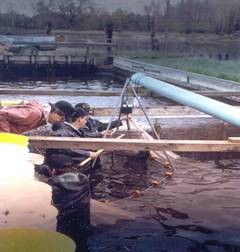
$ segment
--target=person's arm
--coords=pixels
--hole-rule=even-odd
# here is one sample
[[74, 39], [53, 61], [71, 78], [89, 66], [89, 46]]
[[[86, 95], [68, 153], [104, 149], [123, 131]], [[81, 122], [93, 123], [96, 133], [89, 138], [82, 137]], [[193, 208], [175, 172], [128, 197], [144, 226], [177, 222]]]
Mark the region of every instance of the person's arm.
[[82, 130], [82, 132], [84, 136], [84, 137], [89, 138], [101, 138], [104, 136], [99, 132], [91, 132], [86, 130]]
[[70, 149], [66, 151], [71, 155], [71, 156], [76, 157], [80, 155], [81, 156], [90, 157], [91, 155], [91, 151], [85, 150], [74, 149]]
[[113, 129], [123, 125], [122, 122], [122, 120], [121, 119], [117, 119], [113, 121], [112, 120], [110, 127], [110, 129]]
[[[110, 123], [104, 123], [96, 119], [94, 119], [97, 126], [98, 133], [99, 132], [101, 132], [107, 129], [109, 124]], [[123, 126], [122, 125], [121, 119], [117, 119], [113, 121], [112, 121], [109, 130], [110, 128], [110, 130], [119, 126]]]

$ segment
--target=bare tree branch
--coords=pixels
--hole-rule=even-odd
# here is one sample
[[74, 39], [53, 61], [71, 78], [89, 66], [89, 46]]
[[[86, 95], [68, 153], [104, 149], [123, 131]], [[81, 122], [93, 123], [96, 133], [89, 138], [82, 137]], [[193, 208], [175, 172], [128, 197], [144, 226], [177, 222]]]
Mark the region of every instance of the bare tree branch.
[[70, 27], [74, 24], [75, 20], [78, 16], [82, 15], [82, 13], [91, 8], [92, 8], [91, 3], [92, 5], [91, 0], [67, 0], [69, 1], [63, 0], [52, 0], [50, 1], [55, 1], [55, 6], [56, 10], [60, 12], [67, 26]]

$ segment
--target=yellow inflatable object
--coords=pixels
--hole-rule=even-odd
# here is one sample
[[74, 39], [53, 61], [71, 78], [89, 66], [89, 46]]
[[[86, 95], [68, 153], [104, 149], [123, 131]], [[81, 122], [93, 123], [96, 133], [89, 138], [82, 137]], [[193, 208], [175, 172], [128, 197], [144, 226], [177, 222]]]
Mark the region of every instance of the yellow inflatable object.
[[0, 143], [4, 143], [15, 144], [25, 146], [29, 145], [28, 144], [28, 137], [26, 136], [14, 134], [8, 133], [0, 133]]
[[[0, 145], [5, 144], [13, 144], [18, 145], [23, 147], [27, 147], [28, 145], [28, 137], [23, 135], [19, 135], [10, 133], [0, 133]], [[40, 155], [42, 154], [32, 153], [28, 153], [28, 161], [34, 165], [39, 165], [43, 164], [44, 160], [44, 156]]]
[[3, 252], [74, 252], [76, 248], [75, 243], [71, 239], [64, 235], [56, 232], [38, 229], [24, 228], [13, 228], [9, 229], [0, 229], [0, 251]]
[[0, 105], [3, 106], [14, 106], [19, 105], [23, 103], [23, 100], [2, 100], [1, 102], [0, 100]]

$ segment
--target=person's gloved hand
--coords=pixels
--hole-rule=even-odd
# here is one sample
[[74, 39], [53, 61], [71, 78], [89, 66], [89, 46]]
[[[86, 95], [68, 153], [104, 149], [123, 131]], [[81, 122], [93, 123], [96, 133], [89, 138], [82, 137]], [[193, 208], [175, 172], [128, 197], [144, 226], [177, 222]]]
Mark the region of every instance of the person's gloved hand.
[[90, 152], [90, 157], [94, 159], [96, 159], [98, 156], [99, 155], [95, 152]]
[[111, 137], [113, 133], [112, 130], [107, 130], [109, 131], [105, 130], [101, 132], [102, 136], [109, 137]]
[[122, 120], [127, 120], [131, 119], [131, 114], [121, 114], [120, 119], [120, 120], [124, 121]]

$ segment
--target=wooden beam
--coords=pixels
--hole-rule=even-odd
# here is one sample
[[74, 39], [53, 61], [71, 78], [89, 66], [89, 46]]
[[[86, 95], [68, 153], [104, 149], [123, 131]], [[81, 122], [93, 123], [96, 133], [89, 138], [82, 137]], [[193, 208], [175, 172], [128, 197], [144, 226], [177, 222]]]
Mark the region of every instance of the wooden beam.
[[[47, 90], [25, 89], [9, 89], [1, 88], [0, 91], [0, 95], [28, 95], [39, 96], [37, 95], [46, 96], [120, 96], [121, 92], [119, 91], [97, 91], [85, 90], [81, 91], [59, 90]], [[206, 96], [213, 97], [221, 97], [236, 96], [240, 96], [240, 92], [238, 91], [194, 91], [195, 93]], [[137, 95], [145, 97], [161, 98], [161, 96], [157, 94], [146, 89], [140, 88]]]
[[[192, 90], [194, 93], [209, 97], [227, 97], [236, 96], [240, 96], [240, 91], [216, 91], [218, 90], [211, 91], [205, 90], [207, 91], [200, 91]], [[161, 98], [164, 97], [160, 95], [151, 91], [146, 89], [147, 88], [139, 88], [138, 94], [140, 95], [138, 96], [148, 97], [157, 98]], [[173, 82], [172, 84], [174, 84]]]
[[0, 95], [23, 95], [42, 96], [119, 96], [120, 94], [120, 92], [116, 91], [85, 91], [87, 90], [79, 91], [59, 90], [44, 90], [24, 89], [0, 89]]
[[231, 142], [236, 143], [240, 143], [240, 137], [230, 137], [227, 139]]
[[[83, 90], [79, 91], [75, 90], [51, 89], [47, 90], [29, 89], [12, 89], [0, 88], [0, 95], [19, 95], [46, 96], [119, 96], [121, 95], [121, 91], [108, 91], [100, 90], [96, 91], [92, 90]], [[150, 91], [146, 90], [141, 90], [141, 91], [137, 93], [141, 96], [153, 97], [151, 96], [155, 95]]]
[[206, 118], [210, 118], [213, 116], [207, 115], [159, 115], [161, 116], [155, 115], [157, 116], [149, 116], [149, 118], [155, 118], [157, 123], [159, 118], [159, 120], [164, 119], [199, 119]]
[[[225, 97], [236, 96], [240, 96], [240, 91], [216, 91], [218, 90], [211, 91], [200, 91], [192, 90], [192, 92], [193, 92], [200, 95], [211, 97]], [[164, 96], [162, 96], [156, 93], [151, 91], [144, 88], [140, 88], [138, 92], [139, 96], [148, 97], [156, 98], [160, 98]]]
[[[157, 119], [190, 119], [188, 118], [195, 119], [206, 118], [210, 118], [211, 116], [199, 111], [189, 107], [185, 106], [161, 106], [157, 108], [155, 107], [146, 107], [144, 108], [149, 118], [153, 117]], [[97, 108], [92, 108], [92, 115], [95, 116], [99, 117], [112, 116], [118, 116], [119, 114], [119, 109], [115, 108], [108, 108], [104, 107], [100, 108], [101, 107]], [[135, 116], [144, 116], [144, 115], [143, 111], [139, 108], [134, 108], [133, 111], [132, 115]], [[0, 99], [0, 107], [2, 103]], [[17, 100], [18, 104], [21, 100]], [[13, 104], [15, 104], [13, 99]], [[75, 95], [77, 96], [77, 92]], [[68, 94], [64, 95], [67, 96]]]
[[196, 93], [204, 96], [213, 97], [223, 97], [236, 96], [240, 96], [240, 91], [193, 91]]
[[[172, 116], [182, 118], [181, 116], [185, 117], [185, 116], [189, 115], [190, 117], [195, 116], [197, 117], [201, 115], [201, 116], [205, 117], [207, 115], [199, 111], [186, 106], [161, 106], [159, 107], [145, 107], [145, 110], [149, 117], [150, 116], [158, 116], [159, 118], [168, 116], [170, 117]], [[98, 108], [94, 108], [92, 109], [93, 113], [93, 116], [110, 116], [115, 115], [115, 116], [119, 115], [119, 109], [115, 108], [99, 107]], [[77, 92], [69, 92], [70, 93], [75, 96], [93, 96], [93, 92], [85, 92], [79, 91]], [[133, 115], [136, 116], [144, 116], [144, 114], [140, 108], [134, 108], [133, 111]], [[48, 91], [42, 91], [44, 90], [38, 91], [36, 90], [30, 94], [30, 92], [29, 92], [24, 95], [33, 95], [34, 92], [37, 95], [47, 95]], [[68, 96], [68, 92], [64, 91], [64, 92], [60, 94], [59, 91], [56, 91], [55, 95], [59, 95]], [[102, 96], [106, 95], [107, 96], [111, 96], [111, 93], [106, 92], [102, 92]], [[7, 94], [10, 95], [15, 95], [20, 94], [20, 92], [14, 93], [14, 91], [12, 92]], [[5, 94], [5, 92], [1, 93], [1, 88], [0, 90], [0, 95]], [[1, 104], [1, 99], [0, 101], [0, 106]]]
[[[169, 115], [167, 116], [174, 115], [207, 115], [195, 109], [185, 106], [160, 106], [158, 107], [145, 107], [144, 109], [146, 112], [148, 116], [164, 116]], [[96, 116], [106, 116], [117, 115], [119, 114], [119, 110], [115, 108], [93, 108], [93, 115]], [[133, 115], [136, 116], [142, 116], [144, 115], [141, 109], [139, 108], [134, 108], [133, 111]]]
[[29, 140], [30, 146], [40, 148], [67, 149], [71, 148], [80, 149], [105, 149], [106, 151], [121, 150], [134, 150], [138, 151], [143, 150], [145, 151], [154, 150], [182, 152], [240, 152], [240, 143], [238, 142], [211, 140], [202, 141], [204, 140], [158, 140], [126, 139], [101, 139], [87, 138], [53, 137], [30, 137]]
[[[206, 114], [195, 109], [185, 106], [160, 106], [158, 107], [146, 107], [144, 108], [148, 116], [160, 116], [158, 117], [165, 116], [181, 116], [179, 115], [185, 116], [190, 115], [194, 116], [201, 115], [205, 116]], [[93, 116], [110, 116], [115, 115], [116, 117], [119, 113], [119, 109], [115, 108], [103, 107], [99, 107], [97, 108], [93, 108]], [[77, 96], [93, 96], [94, 92], [77, 91], [73, 92], [64, 92], [60, 94], [59, 91], [56, 91], [55, 95], [61, 95], [66, 96], [70, 95], [68, 93], [72, 93], [72, 95]], [[27, 95], [33, 95], [34, 92], [37, 95], [51, 95], [47, 92], [49, 91], [39, 90], [28, 90], [28, 92], [24, 94]], [[139, 108], [134, 108], [133, 111], [133, 115], [136, 116], [142, 116], [144, 115], [141, 109]], [[7, 94], [10, 95], [15, 95], [20, 94], [20, 92], [14, 93], [16, 91], [12, 90], [12, 92], [8, 93]], [[101, 92], [103, 97], [104, 95], [108, 96], [111, 96], [111, 93], [105, 92]], [[0, 95], [1, 95], [5, 94], [5, 92], [1, 93], [1, 88], [0, 91]], [[32, 93], [29, 91], [33, 91]], [[0, 103], [1, 105], [1, 101], [0, 99]]]

